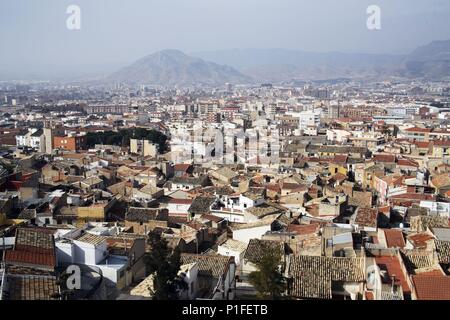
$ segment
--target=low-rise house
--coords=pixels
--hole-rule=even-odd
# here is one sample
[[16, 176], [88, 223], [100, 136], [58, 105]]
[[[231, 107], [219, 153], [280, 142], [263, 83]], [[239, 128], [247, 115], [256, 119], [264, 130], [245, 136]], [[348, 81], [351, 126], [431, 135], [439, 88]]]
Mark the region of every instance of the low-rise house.
[[351, 223], [357, 226], [358, 226], [359, 229], [369, 231], [375, 231], [377, 230], [378, 222], [378, 211], [377, 209], [367, 208], [357, 208], [355, 215], [352, 218]]
[[188, 210], [191, 217], [194, 218], [199, 217], [203, 215], [207, 215], [211, 213], [211, 209], [212, 205], [216, 202], [216, 197], [212, 196], [205, 196], [201, 195], [194, 198]]
[[386, 248], [396, 248], [401, 249], [405, 248], [406, 244], [404, 237], [403, 231], [400, 229], [378, 229], [378, 242], [383, 246]]
[[431, 232], [427, 231], [425, 232], [409, 234], [406, 238], [407, 239], [405, 248], [410, 249], [427, 249], [429, 250], [434, 248], [434, 241], [435, 237], [434, 236]]
[[432, 156], [435, 157], [439, 158], [446, 157], [450, 156], [450, 140], [434, 140], [433, 143]]
[[368, 289], [371, 289], [376, 300], [407, 300], [411, 299], [411, 289], [412, 285], [408, 275], [408, 272], [405, 264], [398, 250], [386, 249], [387, 250], [373, 249], [369, 249], [370, 256], [366, 260], [366, 264], [369, 274]]
[[149, 208], [129, 207], [125, 217], [125, 225], [126, 229], [131, 229], [133, 233], [141, 235], [146, 235], [157, 227], [164, 228], [168, 227], [168, 215], [169, 213], [167, 209]]
[[256, 206], [253, 206], [244, 210], [244, 222], [253, 222], [257, 221], [266, 217], [277, 217], [281, 214], [285, 214], [288, 210], [288, 209], [282, 206], [275, 203], [269, 202], [265, 202]]
[[184, 264], [196, 263], [198, 266], [197, 284], [194, 286], [197, 290], [193, 296], [198, 299], [199, 298], [211, 300], [233, 300], [235, 296], [235, 278], [236, 266], [233, 257], [229, 257], [212, 254], [181, 254], [181, 263]]
[[289, 293], [291, 296], [299, 299], [331, 299], [336, 298], [358, 300], [364, 291], [365, 274], [364, 263], [364, 258], [345, 258], [312, 256], [291, 256], [289, 260], [289, 266], [288, 275], [292, 280], [290, 284]]
[[277, 224], [277, 219], [271, 216], [267, 217], [254, 222], [246, 223], [230, 223], [229, 227], [231, 231], [233, 240], [234, 239], [248, 244], [251, 239], [261, 239], [264, 234], [269, 231], [273, 230]]
[[194, 167], [190, 164], [175, 164], [173, 168], [175, 177], [181, 177], [183, 176], [192, 174]]
[[97, 222], [102, 222], [106, 220], [108, 212], [114, 205], [117, 201], [117, 197], [112, 197], [108, 199], [99, 200], [84, 206], [77, 207], [77, 215], [78, 223]]
[[231, 184], [231, 181], [239, 175], [234, 171], [226, 167], [224, 167], [217, 170], [214, 170], [210, 171], [210, 173], [211, 177], [218, 181], [218, 183], [227, 185]]
[[[106, 294], [109, 298], [113, 298], [118, 295], [118, 291], [127, 286], [134, 280], [133, 273], [135, 263], [139, 256], [136, 253], [144, 250], [143, 241], [140, 251], [133, 249], [133, 245], [128, 241], [129, 249], [123, 250], [118, 255], [112, 254], [108, 251], [108, 236], [93, 234], [80, 229], [76, 229], [64, 234], [56, 242], [58, 265], [63, 266], [74, 264], [92, 268], [93, 272], [98, 272], [102, 274], [107, 293]], [[111, 245], [113, 252], [118, 249], [113, 238]], [[129, 251], [136, 254], [134, 255], [128, 256]]]
[[190, 220], [190, 216], [189, 209], [194, 201], [191, 199], [170, 199], [167, 205], [167, 208], [170, 216], [182, 217]]
[[28, 131], [24, 131], [16, 135], [16, 145], [19, 147], [28, 147], [33, 149], [39, 152], [45, 152], [45, 138], [46, 138], [42, 129], [38, 129], [34, 128], [32, 129], [28, 129]]
[[128, 260], [128, 265], [126, 270], [125, 283], [127, 285], [145, 277], [145, 264], [144, 260], [145, 248], [145, 238], [134, 235], [133, 234], [121, 233], [121, 234], [107, 238], [107, 250], [110, 255], [124, 257]]
[[16, 231], [14, 249], [5, 251], [5, 264], [10, 265], [40, 269], [47, 271], [54, 271], [57, 264], [55, 249], [55, 243], [54, 236], [55, 230], [43, 228], [18, 228]]
[[450, 264], [450, 241], [446, 241], [436, 240], [435, 242], [437, 255], [439, 263], [447, 270], [449, 270]]
[[227, 239], [227, 240], [218, 246], [217, 253], [224, 256], [229, 256], [234, 257], [234, 260], [237, 268], [237, 272], [240, 273], [240, 266], [242, 261], [244, 257], [244, 254], [247, 248], [247, 244], [243, 242], [237, 240], [231, 239]]
[[285, 233], [276, 232], [275, 234], [267, 233], [263, 236], [263, 239], [273, 239], [279, 234], [280, 234], [279, 238], [280, 240], [284, 238], [284, 241], [288, 247], [291, 252], [296, 255], [317, 255], [317, 256], [322, 254], [322, 238], [320, 234], [321, 227], [319, 223], [312, 222], [309, 224], [298, 224], [290, 223], [286, 228]]
[[431, 179], [430, 185], [434, 187], [439, 194], [443, 195], [447, 192], [450, 191], [450, 173], [442, 173], [444, 174], [440, 174], [432, 176]]
[[340, 194], [336, 196], [331, 198], [326, 197], [321, 200], [318, 205], [319, 205], [318, 210], [318, 216], [321, 217], [330, 217], [332, 218], [337, 217], [343, 213], [344, 212], [344, 208], [347, 202], [347, 198], [344, 194]]
[[345, 225], [333, 225], [329, 226], [324, 226], [322, 230], [322, 252], [324, 256], [333, 257], [333, 256], [346, 257], [354, 257], [356, 254], [354, 250], [354, 242], [352, 233], [353, 229], [351, 226]]
[[181, 190], [189, 191], [190, 190], [201, 187], [204, 187], [210, 184], [210, 182], [208, 176], [204, 175], [205, 176], [193, 177], [186, 176], [176, 177], [172, 178], [171, 183], [171, 185], [169, 189], [170, 191]]
[[84, 190], [88, 192], [98, 189], [102, 190], [105, 189], [105, 185], [104, 180], [97, 176], [92, 176], [90, 177], [85, 179], [78, 182], [76, 182], [73, 184], [82, 190]]

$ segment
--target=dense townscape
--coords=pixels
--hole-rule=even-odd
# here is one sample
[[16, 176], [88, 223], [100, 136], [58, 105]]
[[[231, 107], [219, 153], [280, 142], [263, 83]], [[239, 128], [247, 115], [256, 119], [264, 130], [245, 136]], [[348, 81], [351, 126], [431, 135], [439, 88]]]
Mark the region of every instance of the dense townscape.
[[147, 85], [67, 85], [48, 82], [0, 82], [0, 300], [51, 300], [84, 299], [133, 300], [151, 299], [220, 300], [264, 299], [450, 300], [450, 87], [448, 82], [411, 80], [399, 78], [385, 81], [362, 81], [343, 79], [277, 85], [269, 83], [242, 85], [171, 87]]

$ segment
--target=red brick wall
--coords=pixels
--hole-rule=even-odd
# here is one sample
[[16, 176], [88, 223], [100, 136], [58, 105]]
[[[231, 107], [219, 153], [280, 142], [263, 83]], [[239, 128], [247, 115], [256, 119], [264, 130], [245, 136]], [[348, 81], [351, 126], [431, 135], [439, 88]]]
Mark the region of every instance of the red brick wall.
[[54, 147], [55, 149], [59, 148], [73, 151], [80, 150], [84, 149], [86, 144], [86, 137], [82, 136], [80, 137], [54, 137]]

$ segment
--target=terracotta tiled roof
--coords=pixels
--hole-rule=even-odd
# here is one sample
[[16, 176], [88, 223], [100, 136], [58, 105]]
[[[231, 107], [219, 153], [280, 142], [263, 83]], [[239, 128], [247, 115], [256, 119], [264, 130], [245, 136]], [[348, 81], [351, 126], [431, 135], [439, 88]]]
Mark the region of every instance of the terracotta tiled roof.
[[50, 300], [54, 299], [53, 295], [59, 293], [58, 287], [56, 281], [56, 277], [52, 276], [32, 275], [8, 275], [9, 290], [9, 300]]
[[265, 202], [260, 205], [252, 207], [246, 209], [246, 212], [260, 219], [267, 216], [284, 212], [283, 208], [281, 208], [275, 204]]
[[177, 171], [181, 171], [185, 172], [192, 166], [189, 164], [175, 164], [174, 166], [174, 170]]
[[355, 224], [356, 224], [360, 226], [373, 227], [377, 227], [377, 222], [378, 212], [376, 209], [366, 208], [358, 208], [355, 220]]
[[436, 251], [438, 255], [439, 263], [448, 264], [450, 264], [450, 242], [446, 241], [441, 241], [437, 240], [435, 241], [436, 247]]
[[126, 215], [126, 221], [139, 222], [148, 222], [151, 220], [155, 220], [166, 221], [168, 217], [168, 213], [167, 209], [151, 208], [130, 207], [127, 212]]
[[391, 277], [394, 277], [394, 283], [397, 285], [401, 285], [403, 292], [408, 294], [412, 291], [409, 286], [404, 273], [402, 269], [401, 264], [397, 256], [376, 256], [375, 259], [377, 265], [383, 270], [387, 272], [387, 277], [382, 279], [383, 283], [391, 284]]
[[55, 251], [51, 249], [44, 249], [31, 246], [16, 246], [14, 250], [7, 250], [5, 254], [5, 261], [11, 264], [26, 265], [30, 265], [54, 268], [56, 266], [56, 262]]
[[330, 161], [333, 162], [331, 163], [342, 164], [347, 162], [348, 156], [346, 155], [335, 155], [333, 159]]
[[450, 276], [431, 276], [419, 275], [417, 276], [412, 276], [413, 283], [418, 300], [450, 300]]
[[197, 214], [209, 214], [211, 205], [216, 201], [215, 197], [199, 196], [192, 201], [191, 205], [188, 210], [190, 213]]
[[284, 190], [289, 190], [302, 189], [305, 187], [301, 185], [296, 183], [291, 183], [283, 182], [281, 189]]
[[427, 246], [427, 242], [434, 239], [435, 238], [431, 235], [427, 233], [419, 233], [411, 235], [410, 235], [407, 237], [410, 242], [415, 246], [413, 247], [420, 248], [425, 247]]
[[417, 167], [418, 169], [419, 165], [416, 161], [415, 161], [408, 159], [399, 159], [397, 163], [397, 165], [402, 166], [408, 166]]
[[224, 276], [224, 274], [228, 268], [229, 264], [234, 261], [234, 257], [229, 257], [218, 255], [211, 255], [191, 254], [183, 253], [180, 258], [181, 264], [198, 263], [199, 275], [206, 276], [219, 277]]
[[244, 258], [245, 259], [252, 262], [258, 261], [263, 255], [265, 253], [270, 250], [274, 250], [280, 255], [280, 259], [284, 254], [284, 247], [283, 243], [276, 241], [271, 240], [267, 240], [251, 239], [248, 245], [245, 253]]
[[332, 179], [336, 181], [345, 181], [347, 178], [347, 176], [343, 174], [338, 172], [337, 174], [336, 172], [336, 174], [332, 176]]
[[54, 242], [53, 235], [55, 231], [50, 229], [42, 228], [18, 228], [16, 234], [16, 245], [21, 245], [32, 246], [47, 249], [54, 249]]
[[402, 194], [394, 195], [388, 198], [391, 199], [400, 199], [417, 201], [422, 200], [434, 200], [435, 196], [430, 194], [416, 193], [406, 193]]
[[312, 234], [317, 233], [320, 228], [320, 225], [316, 223], [311, 223], [313, 224], [304, 225], [290, 224], [287, 228], [287, 232], [291, 232], [300, 235]]
[[191, 199], [177, 199], [173, 198], [169, 200], [169, 203], [176, 204], [184, 204], [188, 205], [192, 204], [193, 200]]
[[413, 143], [419, 148], [427, 149], [429, 148], [431, 143], [430, 142], [416, 141]]
[[95, 235], [93, 234], [92, 234], [87, 233], [83, 234], [79, 237], [75, 239], [75, 240], [86, 243], [91, 244], [95, 246], [99, 246], [98, 245], [103, 243], [106, 242], [107, 238], [106, 236]]
[[434, 146], [445, 147], [450, 147], [450, 140], [437, 140], [433, 142]]
[[299, 298], [332, 299], [332, 281], [353, 282], [361, 282], [365, 280], [362, 258], [343, 258], [315, 256], [295, 256], [291, 258], [289, 266], [289, 273], [293, 278], [292, 295]]
[[33, 266], [53, 269], [56, 265], [56, 261], [54, 241], [53, 234], [55, 230], [51, 230], [43, 228], [20, 228], [16, 230], [15, 245], [13, 250], [7, 250], [5, 253], [5, 260], [8, 264]]
[[376, 162], [389, 163], [395, 163], [396, 159], [396, 157], [395, 155], [385, 154], [379, 154], [375, 155], [373, 160]]
[[411, 228], [411, 230], [418, 232], [427, 230], [427, 228], [440, 227], [448, 227], [448, 219], [447, 217], [435, 216], [417, 215], [419, 216], [412, 216], [410, 220]]
[[404, 260], [406, 265], [410, 271], [414, 271], [416, 269], [430, 268], [436, 266], [437, 262], [438, 261], [434, 261], [433, 255], [433, 251], [419, 250], [402, 250], [401, 252], [403, 260]]
[[404, 248], [406, 244], [404, 240], [403, 233], [401, 230], [391, 229], [385, 229], [383, 230], [385, 235], [387, 246], [389, 248]]
[[433, 176], [431, 180], [432, 184], [437, 188], [439, 188], [450, 185], [450, 173], [444, 173], [442, 174]]
[[209, 214], [203, 214], [202, 216], [201, 214], [201, 219], [203, 219], [215, 222], [215, 223], [219, 223], [224, 220], [224, 218]]
[[247, 244], [243, 242], [233, 239], [227, 239], [227, 240], [219, 246], [232, 250], [236, 251], [241, 252], [241, 253], [245, 251], [247, 247]]
[[414, 127], [413, 128], [409, 128], [404, 130], [404, 131], [411, 132], [417, 132], [426, 133], [430, 133], [432, 130], [428, 128], [424, 128]]

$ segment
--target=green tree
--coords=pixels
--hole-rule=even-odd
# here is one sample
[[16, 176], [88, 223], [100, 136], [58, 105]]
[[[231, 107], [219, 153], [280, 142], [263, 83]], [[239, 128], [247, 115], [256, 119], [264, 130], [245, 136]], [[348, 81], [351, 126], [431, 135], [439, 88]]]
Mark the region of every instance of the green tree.
[[87, 147], [92, 148], [97, 144], [116, 145], [125, 147], [129, 146], [130, 138], [139, 139], [144, 139], [149, 140], [158, 145], [159, 152], [164, 152], [167, 148], [166, 141], [167, 143], [167, 136], [160, 132], [155, 130], [150, 130], [143, 128], [130, 128], [126, 129], [122, 129], [118, 131], [92, 132], [87, 133]]
[[258, 296], [263, 299], [275, 299], [279, 298], [286, 288], [284, 278], [280, 270], [282, 253], [280, 251], [273, 248], [267, 248], [259, 259], [255, 259], [251, 262], [255, 264], [258, 270], [250, 273], [249, 278], [250, 283], [254, 286], [258, 293]]
[[180, 255], [179, 250], [172, 251], [168, 246], [167, 241], [158, 236], [150, 238], [149, 243], [151, 248], [151, 252], [146, 258], [146, 264], [147, 270], [150, 274], [154, 274], [153, 285], [153, 299], [158, 300], [178, 300], [178, 290], [187, 288], [187, 284], [178, 275], [180, 268]]

